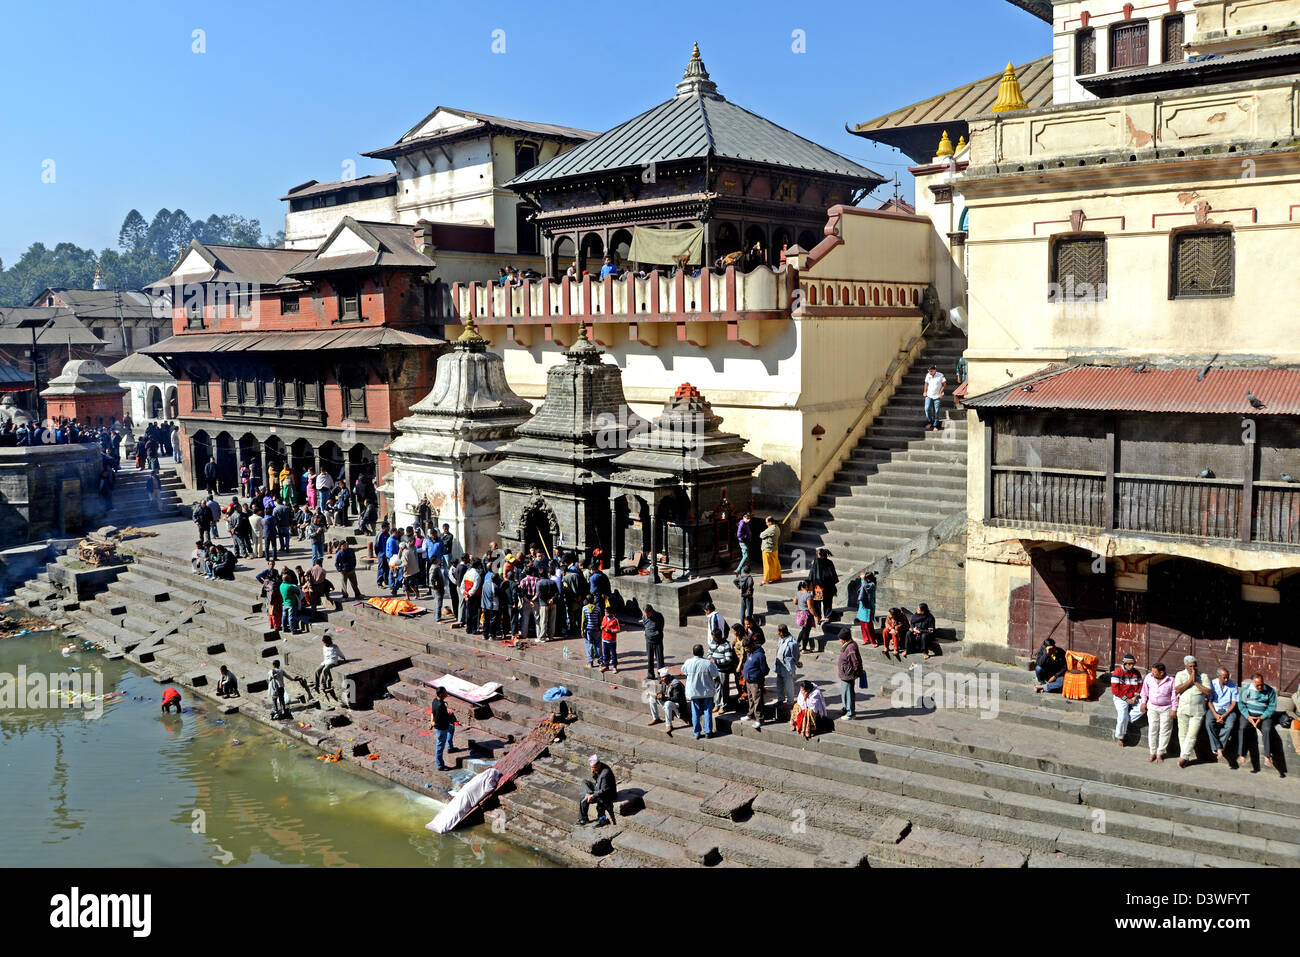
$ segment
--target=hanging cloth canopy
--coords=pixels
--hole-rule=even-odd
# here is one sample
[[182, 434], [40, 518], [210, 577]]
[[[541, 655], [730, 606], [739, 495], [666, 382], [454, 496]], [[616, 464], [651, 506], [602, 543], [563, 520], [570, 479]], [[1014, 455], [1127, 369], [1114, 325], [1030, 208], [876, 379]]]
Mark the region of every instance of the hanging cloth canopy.
[[686, 264], [691, 265], [701, 265], [704, 230], [704, 226], [690, 228], [670, 229], [647, 227], [634, 227], [632, 244], [628, 256], [629, 261], [638, 263], [678, 265], [680, 256], [687, 255]]

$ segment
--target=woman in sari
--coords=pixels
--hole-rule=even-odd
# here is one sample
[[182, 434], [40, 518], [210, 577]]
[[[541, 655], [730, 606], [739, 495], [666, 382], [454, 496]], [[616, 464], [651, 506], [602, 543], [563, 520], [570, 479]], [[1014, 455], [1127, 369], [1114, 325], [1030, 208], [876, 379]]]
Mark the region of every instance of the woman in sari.
[[807, 740], [818, 732], [820, 720], [825, 718], [826, 712], [823, 692], [810, 681], [806, 680], [800, 682], [800, 691], [791, 713], [791, 723], [793, 728]]
[[303, 605], [308, 608], [314, 608], [318, 602], [313, 583], [310, 578], [305, 572], [301, 565], [294, 568], [294, 573], [301, 592]]
[[314, 510], [317, 505], [317, 497], [316, 476], [314, 468], [308, 468], [305, 491], [308, 507]]

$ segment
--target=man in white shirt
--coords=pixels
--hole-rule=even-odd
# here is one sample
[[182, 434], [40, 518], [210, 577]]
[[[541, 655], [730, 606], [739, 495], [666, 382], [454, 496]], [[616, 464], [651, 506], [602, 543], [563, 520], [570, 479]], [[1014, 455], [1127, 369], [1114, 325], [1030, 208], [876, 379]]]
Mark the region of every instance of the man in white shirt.
[[940, 401], [946, 386], [946, 379], [938, 370], [937, 366], [931, 364], [928, 369], [924, 382], [923, 390], [926, 422], [925, 429], [929, 431], [940, 429], [939, 414]]

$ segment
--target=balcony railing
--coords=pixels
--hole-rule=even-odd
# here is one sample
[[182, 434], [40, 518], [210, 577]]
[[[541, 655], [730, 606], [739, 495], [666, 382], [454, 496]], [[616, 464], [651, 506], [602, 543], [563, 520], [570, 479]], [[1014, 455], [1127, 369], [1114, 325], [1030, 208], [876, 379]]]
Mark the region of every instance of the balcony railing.
[[[1107, 474], [1097, 471], [992, 466], [988, 506], [989, 524], [1043, 526], [1102, 532], [1154, 534], [1206, 540], [1256, 542], [1300, 549], [1300, 485], [1219, 479], [1190, 479], [1116, 473], [1109, 496]], [[1249, 516], [1249, 529], [1243, 527], [1243, 516]]]

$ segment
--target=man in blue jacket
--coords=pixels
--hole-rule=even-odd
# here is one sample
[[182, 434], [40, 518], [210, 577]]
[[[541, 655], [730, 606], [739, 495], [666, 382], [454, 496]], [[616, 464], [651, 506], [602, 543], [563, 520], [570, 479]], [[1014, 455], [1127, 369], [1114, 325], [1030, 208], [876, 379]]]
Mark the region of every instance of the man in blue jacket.
[[390, 535], [388, 522], [383, 522], [374, 540], [373, 546], [377, 564], [376, 575], [376, 584], [381, 587], [387, 586], [388, 578], [388, 568], [386, 560], [386, 545]]
[[748, 717], [755, 729], [760, 728], [762, 721], [762, 710], [764, 703], [764, 681], [770, 670], [762, 646], [757, 644], [749, 644], [746, 649], [746, 656], [742, 671], [745, 681], [745, 688], [749, 702]]

